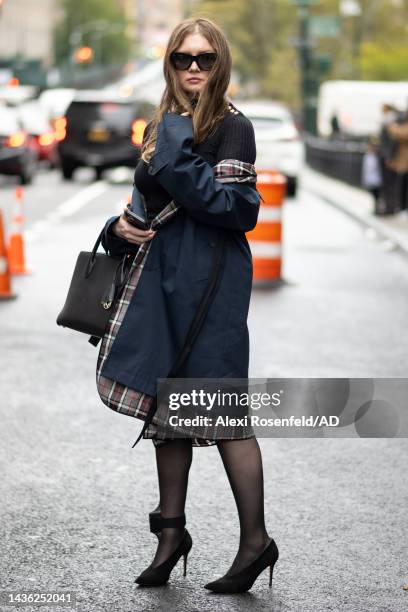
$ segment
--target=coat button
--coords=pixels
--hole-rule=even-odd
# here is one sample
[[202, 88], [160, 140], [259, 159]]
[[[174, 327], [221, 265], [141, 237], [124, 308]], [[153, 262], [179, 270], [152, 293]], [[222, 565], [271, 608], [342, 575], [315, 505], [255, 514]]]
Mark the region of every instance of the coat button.
[[148, 167], [148, 172], [150, 175], [153, 174], [153, 167], [151, 166]]
[[216, 243], [215, 242], [211, 242], [209, 243], [211, 247], [215, 247], [216, 245]]

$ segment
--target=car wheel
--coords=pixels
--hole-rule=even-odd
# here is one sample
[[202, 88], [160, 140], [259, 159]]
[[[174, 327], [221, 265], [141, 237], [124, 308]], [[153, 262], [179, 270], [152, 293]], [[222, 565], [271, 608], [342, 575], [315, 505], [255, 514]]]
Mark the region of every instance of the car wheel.
[[31, 184], [35, 176], [38, 166], [38, 159], [36, 155], [32, 152], [28, 151], [27, 155], [21, 160], [20, 171], [19, 178], [20, 184], [25, 185]]
[[103, 175], [103, 169], [101, 168], [95, 168], [95, 177], [97, 181], [101, 180]]
[[32, 183], [33, 179], [33, 174], [26, 170], [22, 172], [19, 177], [20, 179], [20, 184], [23, 185], [28, 185]]
[[62, 175], [64, 180], [72, 180], [75, 167], [72, 163], [62, 160], [61, 161], [61, 169]]
[[35, 172], [35, 168], [33, 163], [28, 163], [23, 167], [22, 166], [21, 171], [19, 176], [20, 184], [23, 185], [28, 185], [32, 183], [34, 176]]
[[291, 197], [295, 197], [297, 193], [297, 177], [287, 177], [287, 196]]

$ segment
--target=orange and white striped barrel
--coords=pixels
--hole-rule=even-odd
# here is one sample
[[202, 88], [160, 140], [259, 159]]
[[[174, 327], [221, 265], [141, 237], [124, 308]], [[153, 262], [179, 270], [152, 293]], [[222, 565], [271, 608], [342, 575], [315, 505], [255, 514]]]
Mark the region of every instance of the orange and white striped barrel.
[[278, 172], [270, 170], [257, 170], [257, 188], [262, 197], [257, 225], [254, 229], [246, 233], [250, 245], [253, 261], [253, 281], [276, 281], [281, 279], [282, 259], [282, 207], [286, 193], [287, 179]]

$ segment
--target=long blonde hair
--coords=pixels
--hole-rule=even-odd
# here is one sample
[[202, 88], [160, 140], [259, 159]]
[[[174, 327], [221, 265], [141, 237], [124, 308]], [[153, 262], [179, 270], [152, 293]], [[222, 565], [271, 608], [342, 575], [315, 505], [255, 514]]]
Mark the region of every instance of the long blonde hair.
[[[188, 111], [192, 115], [193, 125], [194, 143], [200, 142], [210, 133], [228, 110], [228, 102], [226, 95], [231, 75], [232, 60], [229, 46], [225, 35], [219, 27], [209, 19], [201, 18], [190, 18], [179, 23], [172, 32], [168, 42], [164, 58], [163, 68], [166, 85], [159, 105], [153, 115], [148, 135], [142, 148], [142, 159], [148, 163], [155, 149], [157, 133], [157, 125], [160, 121], [164, 113], [169, 111], [180, 113]], [[170, 60], [171, 53], [179, 48], [186, 36], [192, 33], [199, 33], [207, 39], [217, 54], [217, 58], [195, 106], [193, 107], [190, 99], [181, 87], [175, 69]]]

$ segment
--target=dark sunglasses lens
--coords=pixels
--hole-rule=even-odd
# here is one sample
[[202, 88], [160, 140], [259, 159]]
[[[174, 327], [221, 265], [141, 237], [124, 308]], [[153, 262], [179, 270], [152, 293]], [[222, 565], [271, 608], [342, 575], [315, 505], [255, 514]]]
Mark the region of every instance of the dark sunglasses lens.
[[179, 70], [184, 70], [188, 69], [191, 63], [191, 58], [189, 55], [181, 53], [173, 53], [172, 55], [172, 59], [174, 67]]
[[216, 58], [216, 53], [207, 53], [201, 54], [194, 56], [187, 54], [174, 52], [171, 57], [174, 67], [179, 70], [188, 70], [195, 59], [200, 69], [206, 71], [211, 70], [215, 62]]
[[201, 70], [209, 71], [214, 65], [216, 58], [216, 54], [210, 53], [204, 53], [206, 54], [201, 54], [197, 56], [198, 64]]

